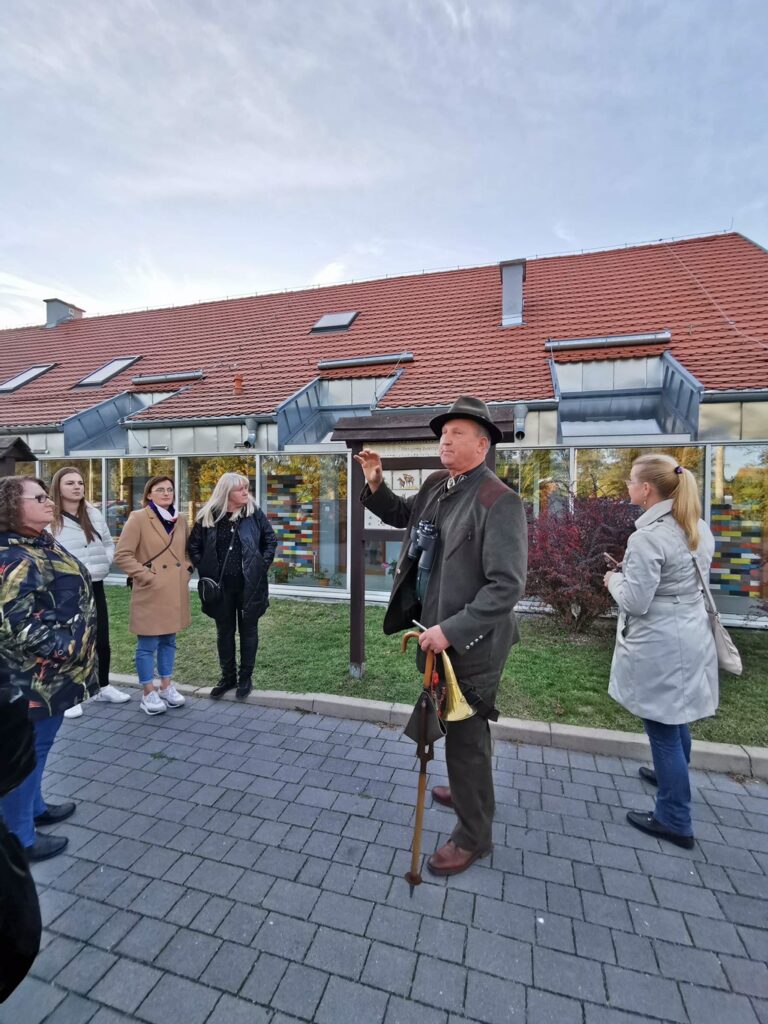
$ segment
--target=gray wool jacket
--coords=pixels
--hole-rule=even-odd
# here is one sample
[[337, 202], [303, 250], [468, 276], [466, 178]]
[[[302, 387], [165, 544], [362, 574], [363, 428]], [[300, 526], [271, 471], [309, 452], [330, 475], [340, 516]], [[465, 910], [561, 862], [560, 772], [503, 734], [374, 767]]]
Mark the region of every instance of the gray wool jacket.
[[[364, 505], [387, 524], [408, 530], [424, 518], [432, 519], [439, 527], [439, 544], [422, 607], [416, 596], [416, 563], [407, 556], [409, 541], [407, 536], [397, 562], [394, 584], [384, 622], [384, 632], [388, 634], [413, 627], [413, 618], [428, 627], [439, 624], [450, 643], [448, 654], [459, 678], [499, 676], [512, 645], [520, 638], [513, 608], [524, 593], [527, 563], [527, 526], [521, 499], [483, 463], [449, 491], [445, 488], [449, 473], [444, 470], [431, 474], [416, 495], [404, 500], [383, 483], [374, 494], [366, 484], [361, 496]], [[420, 650], [416, 658], [422, 669], [424, 656]]]

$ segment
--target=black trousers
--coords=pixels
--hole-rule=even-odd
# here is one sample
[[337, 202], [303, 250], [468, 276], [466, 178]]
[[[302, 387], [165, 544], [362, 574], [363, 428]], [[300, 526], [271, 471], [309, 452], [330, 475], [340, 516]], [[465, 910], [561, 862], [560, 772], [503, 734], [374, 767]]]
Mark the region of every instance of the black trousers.
[[103, 580], [92, 582], [96, 611], [96, 649], [98, 661], [98, 670], [99, 684], [102, 689], [109, 685], [109, 675], [111, 659], [111, 650], [109, 640], [109, 626], [108, 609]]
[[[453, 806], [458, 820], [450, 839], [462, 849], [472, 851], [488, 849], [492, 842], [492, 826], [495, 808], [495, 802], [492, 769], [492, 743], [488, 721], [479, 714], [463, 721], [446, 724], [446, 761]], [[499, 681], [499, 675], [460, 679], [465, 685], [473, 687], [487, 704], [494, 707]]]
[[[244, 625], [242, 616], [243, 602], [243, 590], [224, 587], [222, 591], [222, 602], [216, 618], [218, 653], [223, 682], [238, 682], [241, 686], [251, 683], [258, 645], [258, 623]], [[239, 633], [240, 649], [240, 666], [238, 672], [235, 644], [235, 632]]]

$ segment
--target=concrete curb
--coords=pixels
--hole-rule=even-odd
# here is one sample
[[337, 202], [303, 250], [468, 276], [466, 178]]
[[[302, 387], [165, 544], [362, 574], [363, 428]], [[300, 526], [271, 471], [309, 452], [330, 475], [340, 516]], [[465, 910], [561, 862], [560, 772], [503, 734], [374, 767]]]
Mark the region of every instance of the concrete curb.
[[[639, 760], [649, 760], [648, 742], [643, 734], [501, 717], [496, 723], [491, 723], [491, 731], [494, 738], [508, 741]], [[318, 693], [298, 693], [266, 690], [252, 692], [242, 703], [288, 709], [391, 726], [404, 726], [413, 710], [411, 705]], [[716, 743], [694, 740], [691, 755], [691, 768], [727, 773], [736, 773], [768, 781], [768, 748]], [[177, 689], [188, 696], [209, 697], [212, 688], [176, 683]], [[110, 681], [118, 685], [138, 687], [138, 676], [110, 673]], [[234, 694], [230, 692], [220, 699], [235, 701]]]

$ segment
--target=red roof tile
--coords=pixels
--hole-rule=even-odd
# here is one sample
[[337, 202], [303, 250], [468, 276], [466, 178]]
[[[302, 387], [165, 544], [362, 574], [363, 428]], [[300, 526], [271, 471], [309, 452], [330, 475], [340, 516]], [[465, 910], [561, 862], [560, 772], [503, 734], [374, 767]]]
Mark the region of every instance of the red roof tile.
[[[553, 397], [545, 340], [671, 330], [669, 346], [642, 346], [588, 353], [593, 359], [655, 354], [667, 348], [708, 389], [768, 388], [768, 253], [738, 233], [682, 241], [527, 261], [524, 326], [501, 328], [501, 278], [497, 265], [99, 317], [87, 317], [52, 328], [34, 327], [0, 331], [3, 381], [40, 361], [55, 361], [57, 367], [15, 392], [0, 396], [0, 425], [17, 426], [57, 422], [129, 388], [132, 375], [203, 369], [206, 378], [190, 383], [141, 415], [146, 419], [189, 418], [268, 413], [318, 375], [317, 361], [411, 351], [415, 356], [381, 402], [384, 408], [447, 403], [468, 390], [491, 402]], [[101, 387], [77, 388], [74, 384], [112, 357], [140, 354], [142, 359]], [[351, 309], [360, 313], [347, 332], [311, 334], [309, 330], [322, 314]], [[392, 373], [392, 365], [323, 372], [324, 377], [368, 376]], [[557, 360], [588, 358], [586, 353], [562, 353]], [[242, 392], [235, 394], [234, 377], [243, 374]]]

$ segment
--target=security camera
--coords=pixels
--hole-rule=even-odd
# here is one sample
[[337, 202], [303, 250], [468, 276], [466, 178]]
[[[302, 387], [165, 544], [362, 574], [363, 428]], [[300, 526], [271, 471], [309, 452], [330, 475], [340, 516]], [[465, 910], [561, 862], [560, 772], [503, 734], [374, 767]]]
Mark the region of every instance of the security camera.
[[528, 406], [522, 403], [518, 403], [513, 406], [514, 428], [514, 437], [516, 441], [522, 441], [525, 437], [525, 424], [528, 411]]

